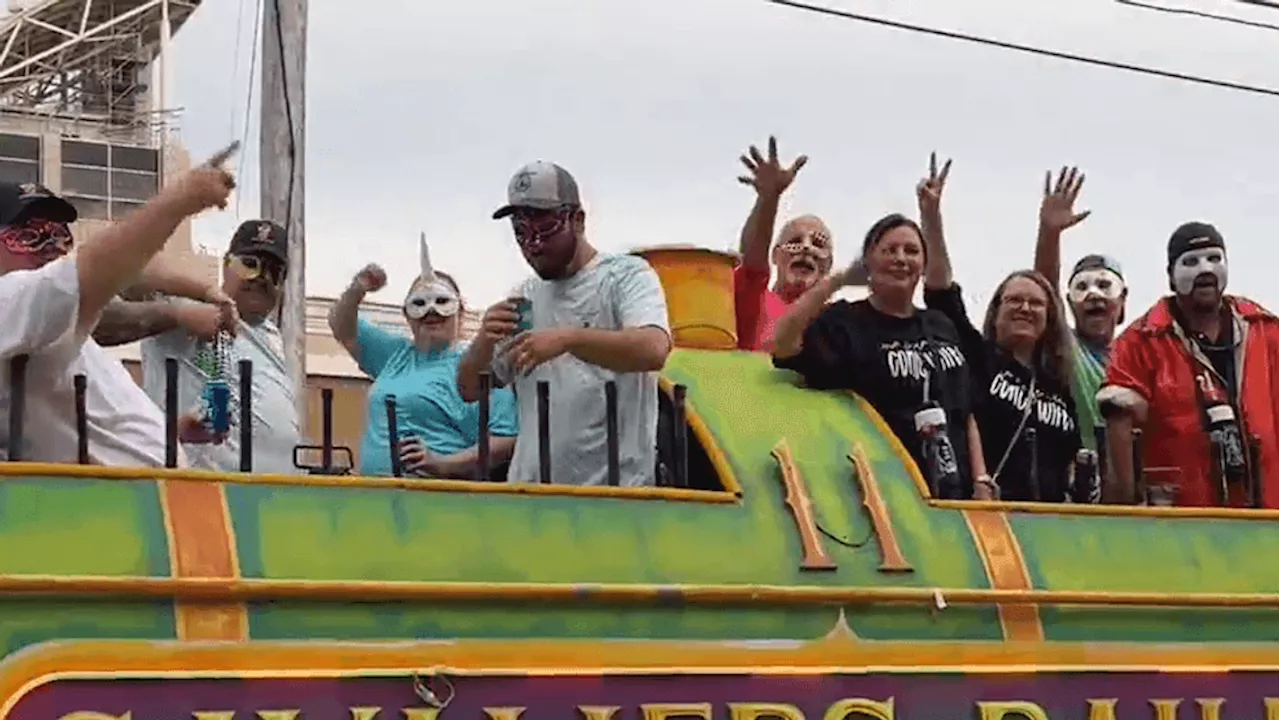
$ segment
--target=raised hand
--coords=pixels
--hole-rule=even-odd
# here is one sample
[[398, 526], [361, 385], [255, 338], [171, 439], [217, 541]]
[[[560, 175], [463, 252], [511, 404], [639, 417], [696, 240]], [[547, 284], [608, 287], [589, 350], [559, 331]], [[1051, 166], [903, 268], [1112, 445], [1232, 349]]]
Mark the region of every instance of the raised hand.
[[798, 156], [789, 167], [785, 168], [779, 163], [776, 138], [771, 135], [768, 142], [768, 152], [766, 159], [755, 145], [749, 147], [747, 154], [740, 156], [740, 160], [751, 174], [738, 177], [739, 182], [754, 187], [759, 195], [769, 197], [777, 198], [790, 186], [798, 172], [808, 161], [807, 155]]
[[385, 270], [375, 263], [370, 263], [360, 270], [353, 279], [353, 283], [357, 285], [367, 293], [371, 292], [375, 292], [385, 287], [387, 280]]
[[1059, 233], [1078, 224], [1090, 215], [1091, 211], [1087, 210], [1076, 213], [1074, 206], [1085, 180], [1085, 175], [1076, 168], [1063, 166], [1059, 172], [1055, 183], [1051, 171], [1046, 171], [1043, 197], [1040, 208], [1040, 226], [1042, 231]]
[[169, 190], [179, 199], [186, 214], [193, 215], [212, 207], [225, 209], [230, 193], [236, 186], [234, 178], [223, 166], [227, 161], [239, 149], [239, 143], [235, 142], [210, 158], [206, 163], [187, 172]]
[[952, 159], [947, 159], [939, 171], [937, 161], [936, 151], [931, 153], [930, 158], [929, 175], [917, 184], [916, 190], [918, 205], [922, 216], [939, 213], [942, 196], [952, 163]]

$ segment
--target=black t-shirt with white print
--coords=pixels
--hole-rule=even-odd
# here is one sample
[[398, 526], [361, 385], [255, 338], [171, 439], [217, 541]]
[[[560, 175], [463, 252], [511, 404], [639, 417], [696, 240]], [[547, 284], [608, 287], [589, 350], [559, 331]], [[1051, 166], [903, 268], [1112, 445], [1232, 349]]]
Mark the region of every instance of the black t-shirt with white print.
[[[1069, 495], [1074, 459], [1081, 445], [1073, 396], [1068, 384], [1043, 372], [1035, 374], [1035, 405], [1027, 415], [1034, 371], [986, 339], [969, 321], [959, 286], [955, 284], [944, 290], [925, 290], [926, 306], [943, 313], [953, 322], [959, 333], [962, 348], [972, 373], [974, 411], [981, 434], [987, 470], [996, 480], [1001, 490], [1001, 500], [1063, 502]], [[1025, 428], [1035, 428], [1038, 494], [1034, 491], [1031, 481], [1032, 452], [1026, 439]], [[1007, 451], [1009, 457], [997, 476], [997, 468]], [[1018, 430], [1025, 413], [1027, 417], [1023, 432]], [[1015, 431], [1020, 434], [1014, 443]]]
[[928, 381], [929, 397], [947, 412], [949, 438], [954, 448], [961, 481], [962, 499], [972, 496], [972, 478], [967, 439], [971, 392], [968, 373], [955, 326], [937, 311], [919, 310], [909, 319], [888, 315], [877, 310], [866, 300], [851, 303], [841, 299], [829, 306], [804, 332], [802, 351], [794, 357], [774, 360], [776, 367], [794, 370], [802, 375], [808, 387], [820, 390], [851, 390], [861, 395], [876, 408], [916, 462], [922, 468], [922, 444], [915, 429], [914, 417], [924, 404], [925, 381], [939, 364], [944, 372]]

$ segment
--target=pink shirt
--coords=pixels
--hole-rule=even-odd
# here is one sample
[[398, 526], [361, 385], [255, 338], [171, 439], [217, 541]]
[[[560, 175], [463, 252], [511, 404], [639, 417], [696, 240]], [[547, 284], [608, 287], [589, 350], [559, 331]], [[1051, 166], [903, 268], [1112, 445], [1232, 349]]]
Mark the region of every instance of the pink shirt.
[[767, 351], [771, 348], [775, 324], [787, 311], [789, 304], [781, 295], [769, 289], [770, 269], [757, 270], [740, 265], [734, 271], [734, 292], [738, 346], [742, 350]]

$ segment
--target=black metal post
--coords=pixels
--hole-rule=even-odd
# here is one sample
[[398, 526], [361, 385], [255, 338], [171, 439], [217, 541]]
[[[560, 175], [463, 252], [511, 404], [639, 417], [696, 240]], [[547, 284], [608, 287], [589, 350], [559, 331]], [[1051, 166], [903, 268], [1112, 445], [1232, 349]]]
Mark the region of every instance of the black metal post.
[[25, 355], [17, 355], [10, 362], [10, 393], [8, 457], [12, 461], [22, 460], [24, 440], [24, 433], [26, 372], [29, 356]]
[[1134, 428], [1131, 435], [1132, 439], [1131, 448], [1132, 457], [1134, 490], [1137, 501], [1141, 504], [1145, 498], [1146, 488], [1144, 476], [1142, 445], [1142, 429]]
[[489, 429], [491, 408], [492, 374], [487, 371], [482, 371], [479, 375], [478, 425], [477, 460], [475, 471], [475, 479], [479, 481], [489, 481], [490, 467], [490, 433]]
[[[1032, 426], [1028, 426], [1025, 430], [1024, 441], [1027, 446], [1028, 454], [1030, 458], [1029, 476], [1030, 488], [1030, 497], [1033, 502], [1039, 502], [1043, 499], [1039, 482], [1037, 430]], [[1054, 502], [1061, 502], [1060, 498]]]
[[178, 460], [178, 420], [179, 416], [178, 379], [178, 363], [176, 358], [165, 358], [165, 467], [170, 468], [176, 468]]
[[1109, 472], [1111, 459], [1108, 452], [1106, 424], [1093, 426], [1093, 431], [1098, 461], [1098, 470], [1100, 481], [1105, 482]]
[[400, 442], [398, 424], [396, 412], [396, 395], [388, 395], [385, 400], [385, 406], [391, 469], [394, 477], [402, 477], [403, 472], [400, 455]]
[[321, 392], [322, 406], [322, 471], [326, 474], [332, 474], [333, 468], [333, 405], [334, 393], [332, 388], [322, 388]]
[[673, 439], [672, 446], [674, 454], [674, 486], [680, 488], [688, 488], [688, 458], [686, 404], [687, 387], [681, 384], [676, 384], [673, 388], [672, 398], [673, 404]]
[[610, 486], [620, 486], [619, 429], [617, 390], [616, 381], [608, 380], [605, 386], [606, 410], [607, 483]]
[[538, 381], [536, 386], [537, 398], [538, 444], [538, 455], [540, 479], [540, 484], [551, 484], [552, 480], [551, 471], [550, 443], [549, 393], [549, 381]]
[[77, 438], [77, 463], [82, 464], [89, 464], [89, 449], [87, 423], [87, 375], [80, 373], [73, 377], [75, 404], [75, 415]]
[[252, 426], [253, 422], [252, 409], [252, 384], [253, 362], [248, 359], [241, 359], [238, 364], [239, 372], [239, 405], [240, 471], [247, 473], [252, 472], [253, 458]]

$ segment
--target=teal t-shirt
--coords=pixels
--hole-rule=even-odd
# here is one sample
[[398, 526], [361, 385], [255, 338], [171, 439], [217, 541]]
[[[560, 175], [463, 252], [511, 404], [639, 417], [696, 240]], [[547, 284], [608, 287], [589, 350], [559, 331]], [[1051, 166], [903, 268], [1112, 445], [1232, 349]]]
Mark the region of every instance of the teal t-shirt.
[[1096, 396], [1105, 379], [1106, 365], [1108, 360], [1106, 350], [1095, 348], [1072, 333], [1070, 337], [1071, 341], [1072, 386], [1083, 447], [1096, 450], [1095, 427], [1105, 424], [1098, 407]]
[[[417, 349], [409, 339], [381, 329], [363, 319], [358, 322], [357, 342], [360, 368], [374, 379], [368, 398], [368, 413], [360, 455], [361, 475], [388, 476], [392, 474], [385, 402], [389, 395], [395, 395], [398, 432], [402, 438], [411, 435], [421, 438], [434, 454], [449, 455], [471, 448], [479, 441], [479, 405], [462, 401], [457, 388], [457, 366], [466, 347], [458, 346], [427, 354]], [[491, 392], [489, 429], [492, 436], [515, 437], [518, 427], [515, 398], [510, 390], [503, 388]]]

